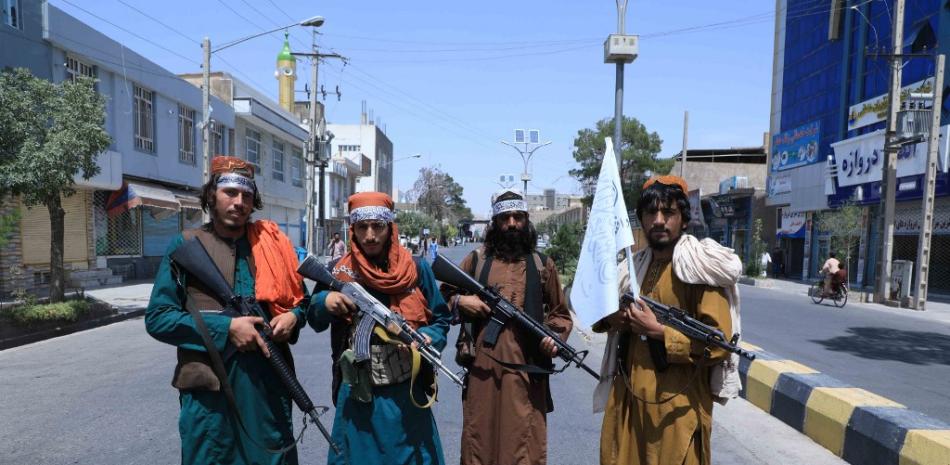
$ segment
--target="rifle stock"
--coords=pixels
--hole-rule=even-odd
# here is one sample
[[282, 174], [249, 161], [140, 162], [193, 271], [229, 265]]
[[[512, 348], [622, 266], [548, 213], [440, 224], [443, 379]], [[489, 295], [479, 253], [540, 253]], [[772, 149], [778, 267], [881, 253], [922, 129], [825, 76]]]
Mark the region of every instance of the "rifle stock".
[[263, 318], [264, 322], [258, 331], [271, 355], [267, 359], [287, 389], [293, 401], [311, 420], [318, 428], [329, 444], [337, 453], [341, 453], [341, 449], [331, 438], [329, 432], [320, 421], [318, 409], [294, 375], [289, 365], [270, 336], [271, 328], [267, 322], [269, 319], [260, 306], [253, 298], [243, 298], [235, 294], [199, 239], [192, 239], [183, 242], [171, 255], [171, 260], [208, 288], [223, 306], [243, 316], [258, 316]]

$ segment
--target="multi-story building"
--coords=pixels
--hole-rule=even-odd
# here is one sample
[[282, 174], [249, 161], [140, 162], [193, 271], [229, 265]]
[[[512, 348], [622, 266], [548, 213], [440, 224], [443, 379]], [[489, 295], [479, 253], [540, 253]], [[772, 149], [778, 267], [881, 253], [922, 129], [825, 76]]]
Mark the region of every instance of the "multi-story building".
[[332, 157], [345, 157], [360, 167], [361, 175], [356, 184], [356, 192], [376, 191], [391, 194], [393, 190], [393, 143], [381, 128], [371, 122], [367, 122], [365, 116], [361, 124], [328, 124], [327, 128], [333, 135], [331, 146]]
[[[117, 275], [130, 280], [153, 277], [170, 239], [182, 229], [200, 224], [201, 214], [197, 198], [202, 176], [198, 125], [202, 119], [200, 91], [161, 67], [46, 2], [18, 2], [24, 9], [17, 14], [24, 19], [19, 29], [3, 25], [4, 43], [1, 67], [27, 65], [33, 74], [59, 83], [81, 75], [95, 78], [97, 91], [105, 97], [105, 127], [112, 139], [110, 147], [96, 159], [101, 172], [90, 180], [76, 179], [77, 194], [65, 199], [65, 260], [68, 287], [87, 287], [115, 282]], [[42, 206], [29, 208], [19, 203], [22, 218], [19, 232], [3, 254], [3, 267], [7, 270], [12, 266], [20, 269], [18, 280], [3, 279], [3, 292], [17, 288], [41, 288], [45, 285], [49, 268], [50, 234], [48, 214]], [[218, 133], [234, 127], [234, 114], [228, 106], [214, 99]], [[28, 49], [20, 50], [5, 45], [18, 42]], [[20, 36], [10, 41], [11, 31]]]
[[[246, 160], [255, 166], [256, 182], [261, 192], [264, 205], [263, 211], [255, 214], [255, 218], [272, 220], [284, 231], [295, 246], [304, 246], [306, 235], [304, 225], [306, 213], [306, 183], [304, 149], [310, 134], [301, 124], [291, 105], [282, 106], [248, 84], [225, 72], [211, 73], [211, 94], [233, 107], [235, 122], [234, 131], [227, 136], [233, 140], [233, 154]], [[284, 48], [276, 59], [281, 69], [288, 69], [289, 45], [285, 39]], [[280, 85], [280, 93], [292, 92], [293, 70], [277, 74], [283, 79], [290, 81], [291, 85]], [[183, 79], [200, 88], [202, 80], [201, 73], [180, 75]], [[282, 101], [294, 102], [292, 96], [282, 95]]]
[[[863, 207], [862, 234], [851, 255], [857, 258], [848, 264], [853, 285], [873, 285], [881, 247], [880, 208], [884, 136], [890, 68], [887, 57], [878, 57], [866, 51], [891, 48], [891, 10], [886, 2], [830, 2], [831, 8], [817, 8], [810, 0], [777, 0], [770, 131], [772, 138], [769, 163], [768, 204], [777, 207], [779, 245], [787, 254], [787, 267], [801, 272], [801, 278], [813, 277], [830, 248], [830, 233], [821, 229], [816, 219], [823, 212], [850, 201]], [[923, 176], [926, 165], [927, 143], [906, 146], [898, 157], [895, 234], [892, 258], [916, 261], [921, 219]], [[950, 220], [950, 177], [947, 173], [945, 136], [940, 151], [929, 285], [932, 293], [950, 293], [950, 251]], [[948, 39], [950, 12], [938, 1], [908, 2], [904, 24], [904, 52], [947, 53]], [[933, 87], [934, 59], [923, 57], [906, 60], [902, 72], [902, 93], [929, 92]], [[942, 126], [946, 121], [947, 104], [943, 103]]]

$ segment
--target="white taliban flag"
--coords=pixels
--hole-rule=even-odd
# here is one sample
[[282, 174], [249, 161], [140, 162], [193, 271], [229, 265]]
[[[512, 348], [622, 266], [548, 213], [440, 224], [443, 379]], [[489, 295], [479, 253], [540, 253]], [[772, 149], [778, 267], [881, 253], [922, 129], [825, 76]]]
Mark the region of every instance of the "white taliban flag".
[[617, 255], [620, 250], [632, 246], [634, 240], [624, 200], [621, 182], [611, 139], [606, 137], [606, 152], [603, 158], [581, 251], [571, 291], [570, 300], [576, 314], [578, 322], [583, 328], [589, 328], [600, 319], [616, 311], [619, 306]]

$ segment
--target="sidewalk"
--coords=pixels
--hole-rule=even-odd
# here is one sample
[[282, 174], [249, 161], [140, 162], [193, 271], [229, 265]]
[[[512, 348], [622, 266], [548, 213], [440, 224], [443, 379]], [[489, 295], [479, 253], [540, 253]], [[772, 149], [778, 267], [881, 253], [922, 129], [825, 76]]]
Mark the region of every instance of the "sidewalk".
[[[920, 311], [908, 308], [899, 308], [871, 302], [860, 302], [856, 299], [852, 300], [850, 294], [846, 307], [858, 307], [876, 311], [884, 312], [903, 317], [925, 319], [950, 324], [950, 303], [931, 300], [927, 300], [926, 310]], [[770, 289], [785, 293], [808, 296], [808, 290], [814, 283], [810, 281], [799, 281], [767, 278], [769, 279], [755, 279], [755, 285], [740, 282], [741, 285]]]

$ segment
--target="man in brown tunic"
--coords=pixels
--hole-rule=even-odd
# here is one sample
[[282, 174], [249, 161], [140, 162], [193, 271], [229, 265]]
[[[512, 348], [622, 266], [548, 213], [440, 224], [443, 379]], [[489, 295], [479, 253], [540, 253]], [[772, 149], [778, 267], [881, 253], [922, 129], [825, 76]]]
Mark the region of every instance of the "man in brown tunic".
[[[546, 463], [546, 414], [553, 410], [547, 375], [527, 373], [501, 364], [529, 364], [548, 368], [557, 349], [550, 337], [539, 341], [511, 324], [503, 328], [494, 347], [483, 346], [483, 328], [491, 309], [475, 296], [460, 295], [445, 287], [444, 292], [451, 308], [460, 315], [464, 334], [474, 336], [474, 343], [464, 335], [460, 336], [460, 362], [469, 368], [463, 395], [463, 426], [461, 442], [461, 465], [533, 465]], [[493, 218], [488, 230], [484, 247], [469, 255], [461, 264], [461, 268], [486, 285], [497, 287], [501, 295], [529, 314], [539, 318], [565, 341], [573, 327], [553, 260], [536, 252], [537, 233], [528, 218], [527, 205], [520, 193], [506, 191], [493, 196]]]
[[[711, 348], [659, 323], [650, 308], [639, 303], [622, 308], [594, 325], [594, 332], [617, 331], [620, 341], [616, 363], [617, 369], [610, 388], [603, 421], [601, 443], [601, 464], [617, 465], [644, 464], [680, 465], [710, 464], [710, 441], [713, 397], [710, 386], [710, 368], [728, 357], [722, 349]], [[637, 215], [647, 234], [649, 246], [634, 257], [641, 293], [662, 303], [683, 309], [696, 319], [732, 335], [729, 302], [722, 288], [682, 282], [676, 271], [678, 257], [674, 250], [697, 242], [683, 232], [690, 219], [685, 181], [672, 175], [647, 181], [637, 207]], [[629, 275], [623, 272], [621, 281], [622, 291], [629, 291]]]

